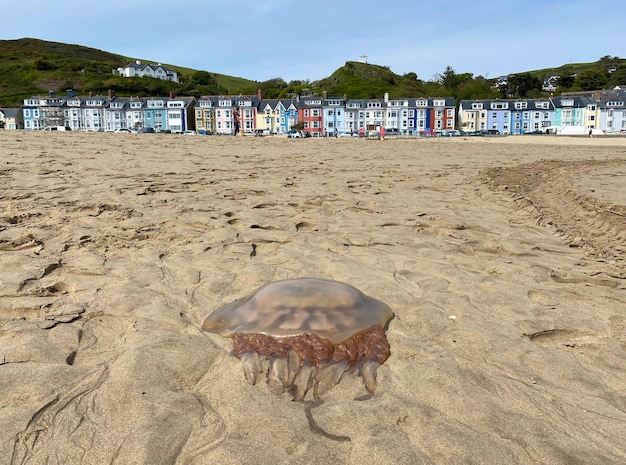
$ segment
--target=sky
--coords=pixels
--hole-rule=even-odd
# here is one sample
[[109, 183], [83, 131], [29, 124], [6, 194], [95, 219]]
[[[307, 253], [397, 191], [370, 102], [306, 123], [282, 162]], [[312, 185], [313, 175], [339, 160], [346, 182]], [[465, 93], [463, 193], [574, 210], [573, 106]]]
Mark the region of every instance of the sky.
[[9, 2], [2, 9], [0, 39], [32, 38], [86, 46], [153, 63], [162, 63], [262, 81], [274, 78], [315, 81], [329, 76], [348, 61], [358, 61], [365, 55], [368, 63], [386, 66], [398, 75], [413, 72], [422, 80], [433, 80], [449, 66], [457, 73], [467, 73], [488, 78], [573, 63], [592, 62], [606, 55], [623, 57], [626, 52], [625, 0], [567, 1], [532, 0], [512, 2], [485, 0], [378, 1], [370, 0], [136, 0], [92, 2], [69, 0], [22, 0]]

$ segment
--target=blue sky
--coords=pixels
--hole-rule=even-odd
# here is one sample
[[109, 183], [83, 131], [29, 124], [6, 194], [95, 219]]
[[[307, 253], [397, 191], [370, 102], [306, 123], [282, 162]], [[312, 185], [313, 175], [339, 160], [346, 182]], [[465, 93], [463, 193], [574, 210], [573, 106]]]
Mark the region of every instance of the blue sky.
[[605, 55], [625, 57], [626, 49], [626, 29], [622, 24], [626, 9], [625, 1], [544, 1], [528, 0], [524, 2], [436, 0], [425, 3], [414, 0], [391, 2], [367, 0], [256, 0], [109, 0], [103, 3], [67, 0], [20, 0], [10, 2], [2, 8], [1, 40], [28, 37], [87, 46], [150, 62], [158, 62], [242, 77], [259, 81], [280, 77], [286, 80], [317, 80], [328, 76], [347, 61], [356, 61], [365, 54], [369, 63], [386, 66], [396, 73], [416, 72], [420, 79], [431, 80], [449, 65], [458, 73], [470, 73], [491, 78], [506, 74], [574, 63], [595, 61]]

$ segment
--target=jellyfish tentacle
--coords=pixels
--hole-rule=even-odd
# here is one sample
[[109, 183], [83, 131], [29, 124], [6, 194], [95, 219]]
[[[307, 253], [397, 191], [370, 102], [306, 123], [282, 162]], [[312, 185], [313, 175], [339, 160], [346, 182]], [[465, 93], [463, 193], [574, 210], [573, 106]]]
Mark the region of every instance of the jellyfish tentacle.
[[298, 354], [291, 348], [287, 348], [287, 358], [288, 374], [287, 381], [284, 386], [288, 389], [293, 385], [296, 376], [300, 369], [300, 360]]
[[285, 392], [285, 385], [287, 382], [289, 374], [287, 359], [281, 355], [275, 354], [270, 357], [270, 362], [267, 380], [268, 387], [273, 394], [279, 395]]
[[316, 382], [314, 390], [314, 397], [318, 398], [327, 392], [339, 382], [344, 372], [348, 369], [349, 365], [348, 360], [343, 360], [341, 361], [332, 363], [326, 363], [318, 369], [316, 376]]
[[259, 357], [258, 353], [252, 350], [247, 350], [242, 353], [240, 358], [241, 358], [243, 368], [246, 379], [250, 385], [255, 385], [261, 372], [261, 366]]
[[300, 368], [293, 381], [292, 395], [294, 401], [302, 401], [305, 397], [314, 382], [315, 376], [317, 371], [310, 361], [305, 361]]
[[377, 368], [381, 365], [374, 359], [367, 359], [362, 362], [360, 369], [360, 374], [363, 379], [364, 384], [368, 392], [373, 393], [377, 386], [376, 378], [377, 376]]

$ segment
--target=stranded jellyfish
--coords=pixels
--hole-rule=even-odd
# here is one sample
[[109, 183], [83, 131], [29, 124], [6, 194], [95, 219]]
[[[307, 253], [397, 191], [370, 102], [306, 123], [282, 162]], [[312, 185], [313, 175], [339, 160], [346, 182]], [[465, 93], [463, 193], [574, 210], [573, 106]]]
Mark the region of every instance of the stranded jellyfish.
[[244, 374], [250, 384], [255, 385], [267, 369], [267, 384], [272, 393], [279, 395], [287, 391], [298, 401], [303, 400], [311, 389], [316, 399], [339, 382], [344, 372], [358, 370], [368, 392], [373, 393], [376, 388], [376, 370], [390, 356], [390, 348], [383, 330], [394, 314], [388, 305], [364, 294], [353, 286], [336, 281], [308, 278], [301, 278], [274, 282], [261, 287], [245, 298], [237, 300], [214, 311], [205, 319], [202, 329], [233, 339], [233, 354], [242, 361]]

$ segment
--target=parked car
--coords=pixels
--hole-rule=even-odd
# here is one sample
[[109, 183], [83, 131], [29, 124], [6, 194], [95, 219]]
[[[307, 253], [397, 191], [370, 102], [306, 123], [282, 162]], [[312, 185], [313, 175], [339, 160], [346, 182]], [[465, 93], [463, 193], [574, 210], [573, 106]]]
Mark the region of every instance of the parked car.
[[45, 131], [71, 131], [71, 128], [68, 126], [49, 126], [42, 129]]
[[347, 132], [343, 132], [338, 134], [338, 137], [353, 137], [358, 138], [359, 136], [358, 132], [351, 132], [353, 133]]
[[181, 133], [184, 135], [196, 135], [196, 132], [193, 130], [186, 130]]
[[148, 127], [142, 127], [144, 128], [139, 128], [137, 132], [140, 133], [155, 133], [155, 132], [154, 128]]
[[115, 133], [131, 133], [134, 132], [127, 128], [118, 128], [113, 131]]

